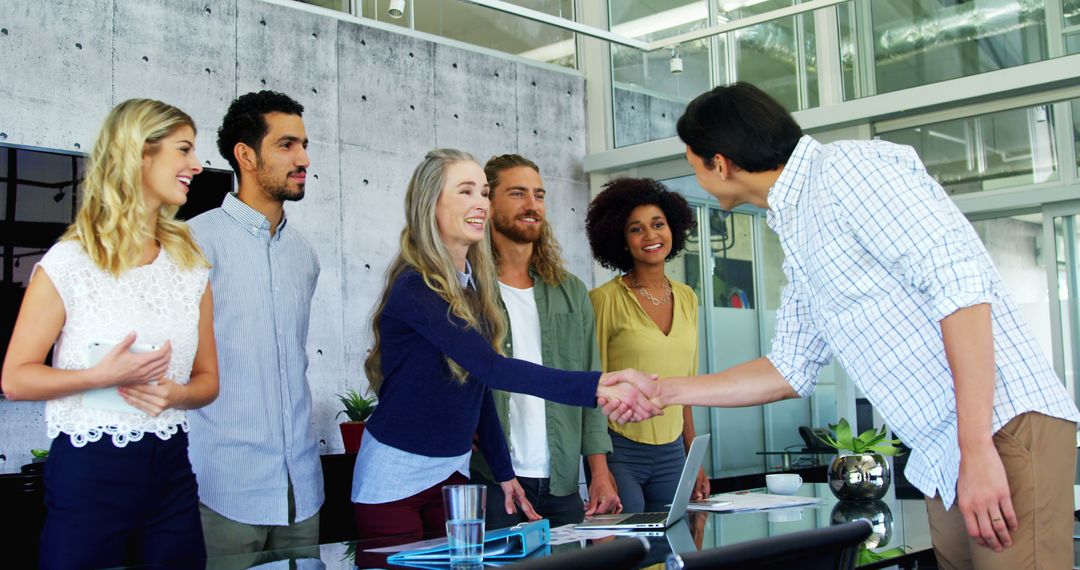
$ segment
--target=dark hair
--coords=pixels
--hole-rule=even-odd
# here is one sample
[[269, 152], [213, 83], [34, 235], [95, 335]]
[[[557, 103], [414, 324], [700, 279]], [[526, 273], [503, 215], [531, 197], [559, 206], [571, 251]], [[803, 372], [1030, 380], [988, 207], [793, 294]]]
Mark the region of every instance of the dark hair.
[[239, 181], [241, 174], [234, 152], [235, 145], [241, 142], [254, 149], [258, 156], [262, 140], [268, 132], [269, 128], [264, 115], [274, 112], [279, 112], [292, 115], [302, 116], [305, 107], [286, 95], [278, 92], [265, 90], [255, 93], [246, 93], [232, 102], [218, 131], [217, 143], [219, 152], [230, 163]]
[[739, 82], [724, 86], [719, 86], [697, 97], [689, 103], [683, 115], [678, 119], [676, 127], [680, 139], [711, 169], [714, 155], [720, 154], [731, 160], [738, 167], [749, 172], [762, 172], [776, 169], [787, 162], [802, 135], [802, 130], [788, 111], [777, 101], [750, 83]]
[[669, 190], [661, 182], [646, 178], [620, 178], [605, 183], [603, 190], [591, 201], [586, 218], [586, 228], [589, 242], [595, 259], [604, 267], [628, 273], [634, 266], [633, 257], [626, 246], [625, 225], [632, 210], [642, 205], [654, 205], [660, 208], [667, 219], [672, 235], [672, 249], [666, 260], [672, 260], [684, 247], [688, 236], [696, 227], [694, 215], [685, 198], [679, 194]]

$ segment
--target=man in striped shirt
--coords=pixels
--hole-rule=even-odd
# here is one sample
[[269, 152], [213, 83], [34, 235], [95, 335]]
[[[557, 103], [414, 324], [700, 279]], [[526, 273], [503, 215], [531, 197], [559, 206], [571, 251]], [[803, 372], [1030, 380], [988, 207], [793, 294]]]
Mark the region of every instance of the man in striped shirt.
[[692, 101], [676, 126], [700, 185], [728, 209], [747, 203], [768, 210], [768, 223], [780, 238], [787, 281], [776, 317], [776, 332], [769, 355], [705, 377], [666, 379], [659, 384], [658, 404], [745, 406], [810, 395], [820, 370], [835, 356], [892, 429], [913, 450], [904, 473], [926, 495], [934, 549], [942, 568], [1063, 568], [1072, 567], [1073, 490], [1076, 456], [1076, 424], [1080, 413], [1006, 291], [978, 235], [910, 148], [879, 141], [847, 141], [824, 145], [805, 135], [782, 105], [752, 85], [739, 83], [715, 88]]
[[222, 206], [194, 218], [189, 224], [210, 263], [221, 390], [215, 403], [189, 415], [191, 461], [198, 480], [203, 524], [208, 556], [245, 553], [318, 544], [318, 513], [323, 501], [323, 480], [312, 418], [312, 403], [307, 377], [306, 345], [312, 299], [320, 267], [311, 244], [288, 221], [282, 204], [303, 199], [309, 158], [301, 105], [285, 95], [269, 91], [245, 94], [232, 103], [218, 132], [218, 148], [237, 174], [239, 192], [226, 196]]

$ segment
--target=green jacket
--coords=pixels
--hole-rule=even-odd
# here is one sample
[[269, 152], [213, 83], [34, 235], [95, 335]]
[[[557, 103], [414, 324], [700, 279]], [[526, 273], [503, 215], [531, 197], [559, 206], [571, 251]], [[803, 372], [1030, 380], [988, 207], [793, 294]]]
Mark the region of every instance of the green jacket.
[[[555, 287], [549, 286], [530, 269], [534, 284], [534, 296], [539, 316], [542, 362], [544, 366], [570, 370], [601, 370], [595, 331], [595, 317], [586, 286], [576, 277], [568, 274], [563, 283]], [[611, 453], [612, 445], [607, 429], [607, 419], [599, 408], [581, 408], [546, 401], [546, 423], [550, 457], [550, 487], [552, 496], [566, 496], [577, 492], [579, 481], [579, 458], [584, 455]], [[494, 399], [508, 444], [510, 443], [509, 392], [493, 390]], [[489, 480], [494, 481], [492, 473], [481, 452], [476, 450], [472, 457], [471, 470]], [[506, 354], [513, 355], [512, 334], [508, 329], [505, 345]]]

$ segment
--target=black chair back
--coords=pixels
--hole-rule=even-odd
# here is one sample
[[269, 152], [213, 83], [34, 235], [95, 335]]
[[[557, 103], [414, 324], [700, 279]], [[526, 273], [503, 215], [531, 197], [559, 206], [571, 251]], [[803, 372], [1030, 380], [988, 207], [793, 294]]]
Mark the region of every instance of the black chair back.
[[759, 570], [799, 568], [803, 570], [850, 570], [854, 568], [859, 545], [871, 535], [872, 528], [869, 522], [862, 519], [849, 523], [760, 539], [704, 551], [670, 555], [667, 560], [666, 569], [671, 570], [719, 569], [732, 568]]
[[531, 558], [512, 566], [516, 570], [553, 570], [576, 569], [632, 570], [638, 568], [648, 553], [649, 547], [647, 540], [639, 537], [626, 537], [578, 550], [574, 550], [537, 558]]

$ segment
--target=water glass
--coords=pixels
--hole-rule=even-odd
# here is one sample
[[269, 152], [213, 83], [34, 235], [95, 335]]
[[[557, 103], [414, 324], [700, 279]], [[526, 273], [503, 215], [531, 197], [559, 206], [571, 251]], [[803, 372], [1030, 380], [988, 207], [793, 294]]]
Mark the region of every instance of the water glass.
[[478, 564], [482, 562], [485, 525], [486, 485], [449, 485], [442, 488], [446, 517], [446, 528], [451, 564]]

